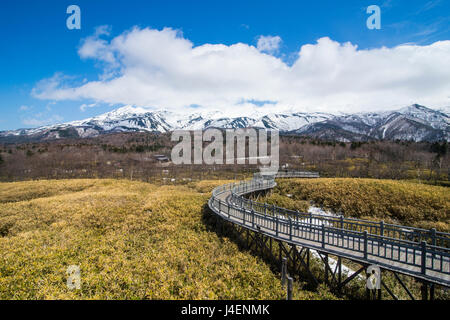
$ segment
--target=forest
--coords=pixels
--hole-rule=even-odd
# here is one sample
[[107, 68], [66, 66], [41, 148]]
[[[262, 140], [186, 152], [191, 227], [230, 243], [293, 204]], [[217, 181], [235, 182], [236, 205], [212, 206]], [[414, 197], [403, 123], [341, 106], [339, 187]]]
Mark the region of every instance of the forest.
[[[12, 144], [0, 143], [0, 181], [16, 181], [40, 179], [91, 178], [123, 178], [158, 183], [184, 183], [194, 180], [202, 180], [206, 175], [209, 179], [238, 178], [248, 176], [259, 169], [254, 165], [174, 165], [169, 161], [164, 163], [154, 156], [163, 155], [170, 159], [171, 150], [175, 143], [171, 141], [169, 134], [146, 133], [115, 133], [94, 138], [78, 139], [64, 139], [49, 141]], [[318, 171], [323, 177], [350, 177], [417, 180], [425, 183], [448, 186], [450, 174], [450, 158], [447, 142], [437, 142], [385, 141], [351, 142], [327, 141], [292, 135], [280, 135], [280, 163], [281, 169]]]

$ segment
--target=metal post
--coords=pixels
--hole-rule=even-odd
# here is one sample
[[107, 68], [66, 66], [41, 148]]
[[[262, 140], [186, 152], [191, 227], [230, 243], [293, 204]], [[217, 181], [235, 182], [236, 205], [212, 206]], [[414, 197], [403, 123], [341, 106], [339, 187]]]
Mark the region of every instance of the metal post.
[[278, 238], [279, 232], [278, 231], [278, 227], [279, 221], [278, 220], [278, 216], [275, 216], [276, 226], [276, 235]]
[[253, 210], [252, 208], [251, 217], [252, 223], [252, 225], [253, 229], [255, 224], [254, 223], [254, 217], [255, 215]]
[[285, 286], [287, 277], [287, 259], [288, 258], [284, 257], [282, 259], [282, 264], [281, 268], [282, 273], [281, 282], [283, 287]]
[[322, 231], [322, 248], [325, 248], [325, 225], [323, 224], [321, 225]]
[[249, 231], [250, 230], [246, 229], [246, 244], [247, 250], [250, 246], [249, 237]]
[[281, 241], [278, 241], [279, 247], [279, 261], [281, 265], [282, 263], [282, 245]]
[[428, 300], [428, 285], [426, 281], [423, 281], [421, 288], [422, 301], [423, 300]]
[[427, 245], [426, 241], [422, 241], [421, 244], [421, 272], [424, 276], [426, 273], [426, 245]]
[[[437, 245], [436, 233], [436, 229], [434, 228], [433, 228], [429, 231], [431, 231], [432, 245], [435, 246]], [[432, 260], [431, 264], [434, 265], [434, 258], [437, 256], [435, 255], [436, 249], [434, 248], [433, 247], [431, 251], [433, 252], [432, 255]]]
[[290, 241], [292, 241], [292, 219], [289, 217], [288, 216], [290, 228], [289, 237]]
[[435, 284], [431, 283], [430, 286], [430, 300], [434, 300], [435, 294]]
[[272, 237], [269, 237], [269, 241], [270, 251], [271, 256], [272, 255], [272, 251], [273, 253], [272, 248]]
[[431, 231], [432, 245], [435, 246], [436, 246], [436, 229], [434, 228], [432, 228]]
[[382, 300], [381, 290], [381, 283], [382, 271], [380, 268], [380, 276], [379, 274], [380, 278], [380, 288], [378, 289], [377, 290], [377, 298], [378, 300]]
[[368, 243], [367, 238], [368, 234], [367, 230], [364, 230], [363, 234], [364, 236], [364, 259], [367, 259], [368, 254], [367, 250], [368, 252]]
[[337, 261], [338, 265], [338, 293], [340, 296], [341, 292], [342, 275], [342, 263], [341, 258], [342, 257], [338, 256], [338, 263]]
[[288, 277], [287, 295], [287, 300], [292, 300], [293, 283], [293, 281], [292, 277]]
[[310, 264], [310, 250], [308, 247], [306, 255], [307, 261], [307, 266], [309, 270]]

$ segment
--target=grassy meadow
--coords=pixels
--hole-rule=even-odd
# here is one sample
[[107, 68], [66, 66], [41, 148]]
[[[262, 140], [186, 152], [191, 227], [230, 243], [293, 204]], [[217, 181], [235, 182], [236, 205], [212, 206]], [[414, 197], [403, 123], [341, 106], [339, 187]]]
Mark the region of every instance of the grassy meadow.
[[[126, 180], [58, 180], [0, 183], [0, 300], [5, 299], [285, 299], [285, 290], [281, 286], [278, 273], [274, 272], [270, 263], [253, 251], [244, 250], [231, 231], [218, 232], [215, 224], [216, 218], [206, 207], [213, 187], [229, 182], [224, 180], [192, 182], [181, 185], [157, 185]], [[341, 178], [289, 179], [279, 180], [276, 188], [266, 196], [258, 200], [301, 211], [307, 210], [311, 202], [347, 216], [394, 222], [426, 228], [435, 227], [439, 230], [449, 231], [450, 195], [447, 188], [404, 181]], [[297, 280], [294, 284], [294, 299], [337, 299], [324, 285], [313, 288]], [[81, 290], [69, 290], [66, 284], [67, 278], [66, 269], [71, 265], [81, 266]], [[405, 295], [390, 277], [385, 277], [400, 298]], [[356, 295], [360, 296], [362, 283], [354, 283]], [[313, 272], [320, 278], [321, 268], [317, 263]], [[414, 292], [419, 292], [413, 280], [405, 280], [411, 282]]]
[[[62, 180], [7, 183], [0, 183], [0, 299], [285, 299], [285, 290], [281, 287], [279, 276], [271, 271], [269, 265], [248, 251], [240, 250], [236, 242], [218, 235], [208, 221], [213, 218], [205, 206], [213, 187], [222, 184], [227, 181], [204, 181], [181, 186], [161, 186], [124, 180]], [[70, 291], [66, 285], [66, 271], [69, 265], [78, 265], [81, 269], [81, 289]], [[335, 297], [325, 290], [315, 292], [302, 290], [296, 282], [294, 286], [294, 299], [331, 299]]]

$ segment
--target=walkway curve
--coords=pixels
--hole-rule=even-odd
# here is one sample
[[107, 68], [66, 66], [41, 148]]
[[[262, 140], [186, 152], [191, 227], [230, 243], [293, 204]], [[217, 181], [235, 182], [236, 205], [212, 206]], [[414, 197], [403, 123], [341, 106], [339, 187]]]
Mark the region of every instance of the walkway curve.
[[385, 269], [409, 275], [419, 279], [445, 286], [450, 288], [450, 233], [438, 232], [434, 229], [429, 230], [411, 227], [357, 219], [298, 212], [250, 200], [243, 196], [251, 193], [271, 189], [276, 186], [275, 178], [319, 178], [318, 173], [308, 172], [280, 172], [275, 176], [262, 176], [256, 173], [253, 179], [220, 186], [214, 189], [208, 203], [210, 209], [224, 220], [289, 244], [304, 247], [349, 259], [368, 265], [375, 264]]

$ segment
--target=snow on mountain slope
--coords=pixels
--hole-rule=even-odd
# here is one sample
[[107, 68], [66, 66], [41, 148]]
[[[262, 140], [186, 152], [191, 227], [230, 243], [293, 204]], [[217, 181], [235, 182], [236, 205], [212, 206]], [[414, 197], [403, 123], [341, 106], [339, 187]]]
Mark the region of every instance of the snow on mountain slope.
[[63, 137], [93, 137], [104, 133], [141, 131], [154, 132], [168, 132], [176, 129], [193, 130], [199, 130], [213, 127], [218, 128], [238, 128], [253, 127], [273, 129], [291, 133], [344, 141], [376, 139], [396, 139], [422, 141], [450, 140], [450, 118], [446, 113], [434, 110], [418, 105], [412, 105], [401, 109], [389, 112], [333, 115], [324, 113], [300, 113], [270, 114], [257, 116], [225, 117], [221, 111], [211, 111], [188, 114], [176, 113], [164, 110], [156, 111], [130, 106], [125, 106], [104, 114], [88, 119], [50, 126], [32, 129], [22, 129], [10, 131], [0, 132], [0, 138], [18, 138], [23, 137], [38, 140], [55, 139]]
[[450, 117], [446, 114], [442, 112], [434, 110], [416, 104], [399, 110], [398, 113], [411, 118], [417, 121], [421, 121], [423, 124], [428, 125], [436, 129], [444, 130], [448, 130], [450, 125]]
[[450, 141], [450, 125], [449, 116], [443, 112], [437, 111], [418, 105], [411, 105], [411, 106], [390, 112], [349, 114], [337, 116], [330, 119], [303, 127], [295, 131], [296, 134], [309, 135], [344, 141], [355, 140], [380, 139], [396, 140], [431, 141], [445, 140]]

